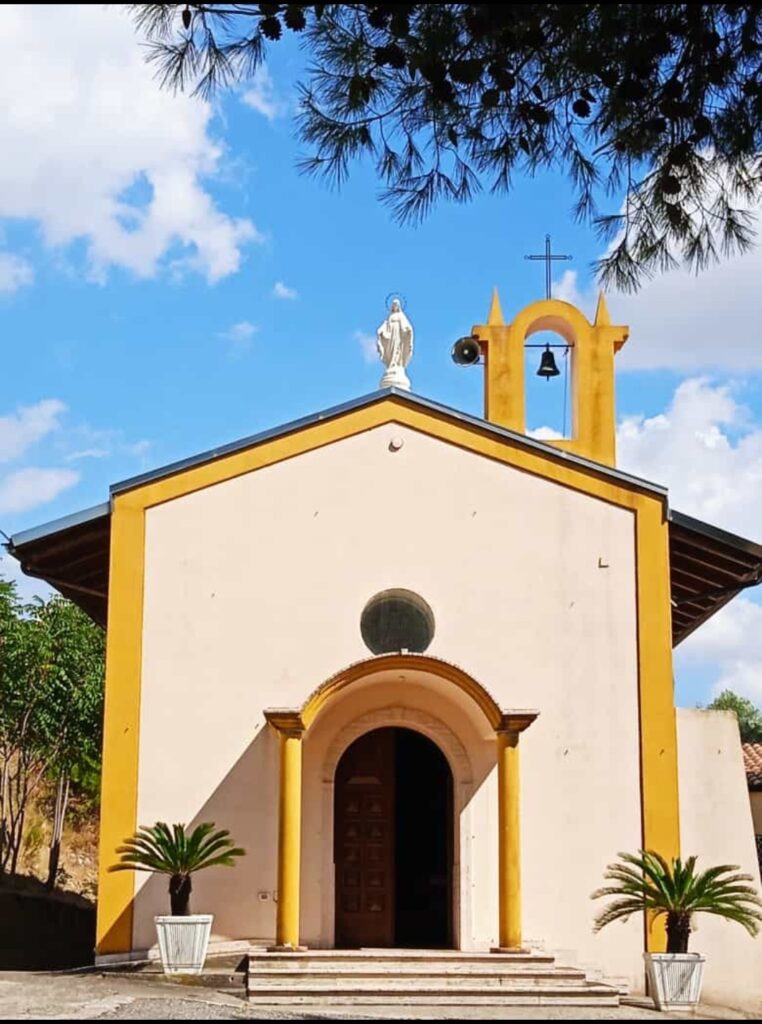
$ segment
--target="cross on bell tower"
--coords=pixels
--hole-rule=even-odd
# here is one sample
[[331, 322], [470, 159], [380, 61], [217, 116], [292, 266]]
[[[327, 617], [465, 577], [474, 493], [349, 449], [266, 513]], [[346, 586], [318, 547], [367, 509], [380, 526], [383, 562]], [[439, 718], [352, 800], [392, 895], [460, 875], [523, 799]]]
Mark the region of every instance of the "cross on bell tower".
[[551, 299], [552, 281], [552, 263], [555, 261], [568, 261], [574, 258], [568, 254], [552, 254], [551, 238], [550, 234], [546, 234], [545, 239], [545, 250], [544, 254], [539, 254], [525, 255], [525, 260], [534, 261], [545, 261], [546, 299]]

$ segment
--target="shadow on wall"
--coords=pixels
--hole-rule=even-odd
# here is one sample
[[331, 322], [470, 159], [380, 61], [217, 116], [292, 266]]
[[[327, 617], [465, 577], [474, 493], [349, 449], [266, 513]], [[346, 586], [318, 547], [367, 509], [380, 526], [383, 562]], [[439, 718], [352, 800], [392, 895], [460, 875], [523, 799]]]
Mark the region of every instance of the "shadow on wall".
[[[275, 933], [275, 892], [277, 884], [278, 776], [278, 738], [264, 722], [256, 737], [189, 823], [192, 828], [206, 820], [229, 830], [236, 843], [245, 849], [246, 855], [238, 860], [234, 867], [215, 867], [204, 870], [193, 876], [191, 913], [214, 913], [213, 935], [222, 938], [266, 938], [273, 941]], [[153, 915], [169, 913], [168, 877], [151, 874], [137, 892], [134, 900], [133, 949], [146, 950], [157, 942]], [[177, 749], [176, 753], [182, 763], [193, 764], [204, 752]], [[177, 816], [172, 807], [161, 808], [160, 817], [172, 825]], [[258, 898], [259, 892], [268, 893], [266, 902]], [[150, 825], [154, 822], [140, 820], [139, 825]], [[147, 876], [137, 873], [138, 882]]]

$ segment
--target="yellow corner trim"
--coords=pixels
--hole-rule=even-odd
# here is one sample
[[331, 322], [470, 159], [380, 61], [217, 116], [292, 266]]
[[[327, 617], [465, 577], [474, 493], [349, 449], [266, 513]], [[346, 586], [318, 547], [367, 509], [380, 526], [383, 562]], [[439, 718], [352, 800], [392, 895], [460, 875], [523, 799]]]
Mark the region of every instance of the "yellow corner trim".
[[132, 911], [135, 877], [132, 872], [108, 873], [108, 866], [117, 860], [115, 850], [136, 828], [138, 781], [139, 735], [144, 567], [144, 510], [117, 497], [112, 510], [112, 523], [103, 746], [96, 948], [99, 955], [126, 952], [132, 948]]

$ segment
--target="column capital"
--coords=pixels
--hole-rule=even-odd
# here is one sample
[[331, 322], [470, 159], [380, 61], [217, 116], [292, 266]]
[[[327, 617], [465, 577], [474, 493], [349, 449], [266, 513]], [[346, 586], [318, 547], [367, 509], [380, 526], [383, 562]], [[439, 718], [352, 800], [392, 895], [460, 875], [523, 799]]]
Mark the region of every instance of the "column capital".
[[301, 739], [305, 729], [300, 709], [266, 709], [264, 713], [266, 720], [278, 733], [288, 738]]
[[500, 722], [495, 730], [497, 734], [519, 734], [528, 728], [535, 720], [539, 716], [539, 711], [533, 710], [514, 710], [510, 711], [503, 711], [501, 717]]

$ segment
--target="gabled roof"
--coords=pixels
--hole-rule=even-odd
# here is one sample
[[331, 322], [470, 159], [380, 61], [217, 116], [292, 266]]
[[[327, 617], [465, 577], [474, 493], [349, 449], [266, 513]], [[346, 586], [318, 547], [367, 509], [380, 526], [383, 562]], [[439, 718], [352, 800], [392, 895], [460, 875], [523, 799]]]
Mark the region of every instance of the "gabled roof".
[[494, 424], [486, 420], [396, 388], [385, 388], [309, 416], [295, 420], [274, 428], [122, 481], [111, 486], [111, 494], [116, 495], [145, 484], [154, 482], [180, 472], [298, 431], [318, 423], [391, 399], [401, 400], [410, 405], [454, 420], [481, 431], [519, 443], [525, 448], [552, 455], [560, 460], [625, 484], [666, 497], [667, 489], [662, 486], [554, 447], [545, 442]]
[[[676, 645], [742, 589], [762, 580], [762, 546], [670, 510], [670, 561], [672, 573], [673, 641]], [[7, 546], [27, 574], [45, 579], [105, 627], [107, 611], [111, 505], [107, 503], [13, 536]], [[421, 397], [394, 389], [384, 389], [323, 411], [114, 484], [110, 490], [112, 497], [219, 459], [283, 437], [315, 425], [384, 401], [395, 400], [494, 437], [623, 486], [653, 495], [666, 504], [667, 488], [579, 456], [538, 440]]]

